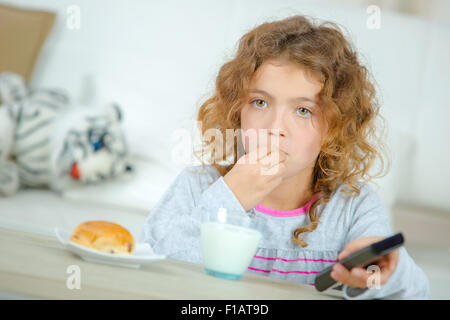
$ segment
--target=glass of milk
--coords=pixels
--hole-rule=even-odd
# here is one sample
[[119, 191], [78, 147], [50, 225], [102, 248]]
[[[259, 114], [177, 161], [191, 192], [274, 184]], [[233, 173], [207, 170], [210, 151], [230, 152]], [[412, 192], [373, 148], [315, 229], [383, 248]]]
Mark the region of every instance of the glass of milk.
[[200, 228], [201, 232], [201, 242], [203, 258], [203, 263], [207, 274], [223, 278], [235, 280], [240, 279], [252, 260], [261, 238], [261, 233], [253, 228], [252, 223], [252, 219], [247, 214], [240, 212], [232, 212], [228, 211], [224, 208], [220, 208], [217, 212], [204, 212]]

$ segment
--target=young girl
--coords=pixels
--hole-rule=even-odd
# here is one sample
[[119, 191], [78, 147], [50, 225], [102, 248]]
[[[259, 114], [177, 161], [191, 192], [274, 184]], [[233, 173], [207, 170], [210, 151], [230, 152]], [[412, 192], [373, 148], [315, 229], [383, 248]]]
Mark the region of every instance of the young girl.
[[[225, 137], [226, 129], [241, 130], [245, 154], [237, 157], [237, 144], [225, 150], [226, 160], [233, 151], [231, 164], [219, 164], [223, 159], [217, 159], [217, 141], [204, 141], [213, 163], [187, 167], [182, 171], [152, 210], [143, 227], [140, 241], [149, 243], [157, 254], [165, 254], [172, 258], [202, 263], [199, 225], [202, 212], [217, 212], [222, 206], [228, 211], [250, 216], [263, 236], [247, 272], [313, 285], [317, 273], [351, 253], [393, 234], [387, 213], [380, 199], [369, 184], [370, 178], [368, 172], [377, 157], [383, 159], [377, 150], [383, 146], [382, 139], [369, 140], [375, 137], [375, 121], [380, 114], [374, 87], [370, 81], [368, 71], [358, 60], [357, 53], [335, 23], [327, 22], [318, 25], [305, 16], [293, 16], [282, 20], [262, 24], [244, 35], [240, 40], [237, 55], [222, 66], [217, 77], [215, 94], [200, 107], [198, 118], [202, 125], [202, 135], [210, 128], [218, 129]], [[331, 275], [342, 287], [345, 299], [428, 299], [430, 294], [428, 278], [408, 254], [403, 246], [374, 263], [379, 267], [379, 286], [368, 285], [372, 272], [363, 268], [353, 268], [350, 272], [341, 265], [336, 264]], [[246, 131], [267, 129], [269, 139], [278, 144], [267, 143], [266, 152], [260, 153], [262, 146], [251, 147]], [[262, 175], [261, 169], [275, 168], [274, 174]], [[270, 155], [277, 155], [276, 162], [268, 161]]]

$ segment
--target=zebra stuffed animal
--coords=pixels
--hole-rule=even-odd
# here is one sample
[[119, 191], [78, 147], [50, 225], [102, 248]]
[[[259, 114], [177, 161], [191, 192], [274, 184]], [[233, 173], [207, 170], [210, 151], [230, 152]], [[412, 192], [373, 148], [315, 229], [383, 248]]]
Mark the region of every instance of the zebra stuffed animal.
[[62, 191], [74, 185], [95, 183], [116, 177], [125, 172], [132, 171], [132, 167], [128, 160], [127, 144], [121, 127], [122, 113], [119, 106], [111, 104], [102, 109], [92, 109], [85, 107], [75, 107], [70, 105], [68, 96], [64, 91], [44, 89], [30, 90], [21, 75], [4, 71], [0, 76], [0, 195], [6, 196], [13, 195], [21, 187], [45, 187], [57, 191]]

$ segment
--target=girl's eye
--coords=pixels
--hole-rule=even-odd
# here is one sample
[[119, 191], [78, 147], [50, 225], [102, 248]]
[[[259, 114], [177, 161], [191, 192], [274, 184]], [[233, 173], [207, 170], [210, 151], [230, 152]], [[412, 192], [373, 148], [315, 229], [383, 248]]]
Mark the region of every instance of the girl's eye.
[[296, 109], [301, 111], [299, 112], [301, 113], [297, 113], [303, 116], [310, 114], [311, 114], [311, 111], [303, 107], [300, 107]]
[[[254, 106], [258, 108], [262, 108], [264, 107], [266, 103], [264, 100], [261, 99], [257, 99], [251, 102]], [[300, 110], [300, 113], [296, 113], [303, 117], [313, 113], [311, 111], [303, 107], [300, 107], [295, 110]]]
[[256, 106], [258, 108], [265, 106], [261, 104], [265, 103], [265, 101], [261, 99], [257, 99], [253, 101], [252, 100], [252, 104]]

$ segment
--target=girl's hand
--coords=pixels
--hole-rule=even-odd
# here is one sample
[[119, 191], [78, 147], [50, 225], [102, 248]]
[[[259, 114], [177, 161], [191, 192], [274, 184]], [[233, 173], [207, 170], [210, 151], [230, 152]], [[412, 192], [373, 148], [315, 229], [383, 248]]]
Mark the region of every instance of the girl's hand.
[[[277, 149], [267, 152], [267, 147], [262, 147], [258, 146], [255, 150], [241, 156], [233, 167], [223, 178], [227, 185], [233, 192], [245, 210], [248, 211], [261, 201], [276, 187], [283, 181], [286, 171], [286, 167], [285, 163], [288, 157], [286, 153]], [[266, 153], [260, 156], [260, 148]]]
[[[331, 277], [341, 284], [350, 286], [351, 287], [357, 287], [363, 289], [367, 288], [368, 279], [372, 274], [372, 272], [368, 272], [364, 267], [355, 267], [348, 271], [342, 264], [338, 263], [334, 265], [331, 273]], [[377, 265], [380, 269], [380, 285], [384, 285], [393, 273], [398, 263], [399, 257], [399, 249], [396, 249], [384, 256], [369, 265]], [[345, 257], [371, 244], [379, 241], [385, 239], [385, 237], [374, 237], [367, 237], [358, 239], [347, 244], [338, 256], [338, 260], [341, 260]]]

